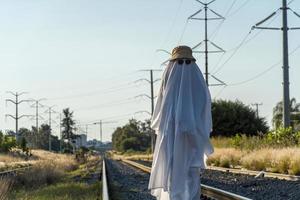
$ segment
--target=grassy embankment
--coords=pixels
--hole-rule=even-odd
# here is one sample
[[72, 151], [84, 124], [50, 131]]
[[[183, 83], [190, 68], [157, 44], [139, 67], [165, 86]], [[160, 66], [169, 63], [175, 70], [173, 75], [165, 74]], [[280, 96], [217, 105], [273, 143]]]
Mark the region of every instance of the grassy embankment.
[[[238, 136], [230, 138], [219, 137], [210, 139], [216, 151], [207, 159], [207, 164], [211, 166], [216, 166], [230, 168], [242, 168], [250, 170], [255, 170], [259, 171], [263, 170], [273, 172], [295, 175], [300, 175], [300, 146], [296, 144], [292, 143], [290, 139], [278, 140], [271, 140], [267, 138], [263, 138], [258, 136], [252, 137]], [[130, 153], [131, 154], [114, 152], [113, 155], [114, 158], [123, 158], [137, 160], [152, 160], [152, 155], [139, 153], [138, 154]]]
[[51, 153], [43, 151], [34, 151], [32, 154], [38, 158], [32, 168], [21, 173], [16, 176], [13, 181], [7, 180], [0, 180], [0, 195], [0, 200], [5, 199], [28, 200], [48, 200], [52, 199], [61, 200], [71, 200], [76, 199], [81, 200], [93, 200], [100, 199], [101, 186], [99, 178], [99, 175], [101, 171], [100, 157], [91, 155], [83, 162], [76, 161], [72, 155], [66, 155]]

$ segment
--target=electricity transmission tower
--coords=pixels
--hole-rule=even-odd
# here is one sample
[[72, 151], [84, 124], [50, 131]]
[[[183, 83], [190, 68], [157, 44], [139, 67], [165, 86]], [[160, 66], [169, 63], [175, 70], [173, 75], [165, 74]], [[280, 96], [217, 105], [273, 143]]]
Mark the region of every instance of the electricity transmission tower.
[[33, 99], [31, 100], [35, 103], [34, 104], [30, 106], [33, 107], [34, 107], [36, 111], [36, 117], [35, 115], [36, 125], [35, 141], [35, 143], [37, 147], [38, 141], [39, 125], [39, 120], [40, 118], [43, 119], [39, 114], [39, 107], [43, 107], [45, 106], [39, 103], [42, 101], [47, 99], [42, 98], [44, 99], [39, 99], [37, 100]]
[[256, 115], [258, 119], [259, 117], [259, 106], [262, 106], [264, 104], [260, 103], [254, 103], [250, 105], [257, 107], [256, 108]]
[[102, 144], [103, 142], [103, 137], [102, 139], [103, 133], [103, 124], [105, 124], [118, 123], [115, 121], [107, 121], [103, 122], [101, 119], [99, 122], [92, 123], [95, 125], [100, 125], [100, 140]]
[[27, 92], [23, 92], [19, 93], [18, 92], [14, 93], [14, 92], [9, 91], [6, 93], [8, 93], [12, 94], [15, 98], [15, 100], [10, 99], [6, 99], [6, 103], [9, 102], [10, 102], [16, 105], [15, 111], [15, 115], [7, 114], [6, 113], [6, 117], [10, 117], [14, 119], [15, 121], [15, 131], [16, 137], [15, 135], [17, 142], [18, 140], [18, 127], [19, 119], [23, 118], [24, 117], [30, 117], [33, 115], [23, 115], [19, 116], [19, 104], [26, 102], [30, 102], [33, 100], [19, 100], [19, 97], [24, 94], [27, 94]]
[[62, 129], [62, 115], [60, 112], [59, 117], [59, 126], [60, 140], [60, 151], [62, 154], [62, 146], [63, 142]]
[[[147, 69], [143, 70], [139, 70], [145, 72], [149, 72], [150, 74], [150, 80], [146, 79], [140, 79], [136, 81], [145, 81], [149, 83], [150, 85], [150, 96], [148, 95], [143, 94], [143, 96], [147, 96], [151, 101], [151, 116], [153, 116], [154, 110], [154, 98], [155, 100], [154, 91], [154, 83], [160, 80], [161, 79], [158, 79], [154, 80], [153, 76], [153, 72], [156, 72], [161, 71], [163, 70], [151, 69]], [[152, 130], [151, 139], [151, 148], [152, 152], [154, 152], [155, 142], [155, 132], [154, 134]]]
[[48, 109], [44, 112], [47, 113], [48, 113], [49, 119], [48, 118], [49, 132], [49, 143], [48, 141], [49, 145], [49, 151], [50, 151], [52, 150], [52, 146], [51, 141], [52, 143], [51, 138], [51, 134], [52, 130], [51, 125], [53, 120], [52, 117], [52, 113], [58, 113], [52, 109], [54, 108], [52, 107], [55, 107], [55, 105], [53, 106], [48, 106]]
[[85, 127], [85, 131], [87, 139], [88, 137], [88, 130], [89, 126], [94, 125], [95, 124], [86, 124]]
[[252, 29], [256, 29], [275, 30], [280, 30], [282, 31], [283, 43], [283, 126], [285, 127], [289, 127], [291, 122], [290, 117], [290, 106], [289, 77], [289, 62], [288, 41], [288, 31], [291, 30], [296, 30], [300, 29], [300, 27], [294, 27], [292, 28], [288, 27], [288, 12], [286, 11], [290, 10], [298, 17], [300, 17], [300, 15], [287, 6], [287, 0], [282, 0], [282, 7], [280, 8], [282, 11], [282, 27], [278, 28], [279, 27], [261, 27], [260, 25], [264, 24], [267, 21], [276, 15], [277, 11], [274, 12], [270, 15], [258, 23], [253, 26]]
[[145, 81], [149, 83], [150, 85], [150, 96], [148, 95], [144, 95], [143, 93], [143, 96], [148, 96], [146, 97], [150, 98], [151, 102], [151, 114], [153, 114], [154, 110], [154, 98], [155, 100], [154, 91], [154, 83], [160, 80], [161, 79], [158, 79], [154, 80], [153, 72], [159, 72], [163, 70], [153, 69], [144, 69], [146, 70], [141, 70], [139, 71], [146, 72], [150, 72], [150, 81], [149, 79], [145, 79], [145, 78], [137, 80], [136, 82], [141, 81]]
[[43, 107], [45, 106], [40, 103], [40, 102], [47, 99], [43, 98], [42, 99], [34, 100], [35, 99], [31, 100], [35, 103], [30, 107], [35, 107], [36, 113], [35, 119], [36, 121], [36, 127], [38, 133], [39, 123], [39, 117], [40, 119], [39, 111], [39, 107]]
[[[226, 85], [224, 82], [217, 78], [213, 76], [211, 77], [220, 83], [217, 84], [209, 84], [209, 78], [208, 59], [208, 55], [212, 53], [225, 53], [225, 50], [224, 50], [213, 42], [208, 39], [208, 22], [214, 20], [224, 20], [225, 18], [213, 10], [208, 7], [211, 4], [217, 0], [211, 0], [210, 2], [206, 3], [199, 1], [201, 0], [195, 0], [199, 3], [203, 5], [203, 7], [189, 17], [188, 16], [188, 20], [197, 20], [204, 21], [205, 28], [204, 32], [205, 30], [204, 40], [199, 43], [192, 48], [194, 53], [204, 53], [205, 55], [205, 77], [207, 86], [215, 86]], [[195, 50], [199, 47], [204, 43], [205, 48], [204, 51], [201, 51]], [[209, 50], [208, 44], [212, 45], [215, 49], [216, 50]], [[204, 9], [204, 17], [196, 17], [203, 11]], [[208, 17], [208, 12], [214, 14], [214, 17]]]

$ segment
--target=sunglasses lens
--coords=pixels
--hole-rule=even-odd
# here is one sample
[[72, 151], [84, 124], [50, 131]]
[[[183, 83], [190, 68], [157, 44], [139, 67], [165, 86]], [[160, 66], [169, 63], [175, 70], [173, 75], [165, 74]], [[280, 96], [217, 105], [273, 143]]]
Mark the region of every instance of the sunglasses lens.
[[186, 63], [188, 66], [191, 62], [191, 60], [186, 60], [185, 64]]
[[183, 60], [178, 60], [178, 64], [182, 65], [184, 62]]

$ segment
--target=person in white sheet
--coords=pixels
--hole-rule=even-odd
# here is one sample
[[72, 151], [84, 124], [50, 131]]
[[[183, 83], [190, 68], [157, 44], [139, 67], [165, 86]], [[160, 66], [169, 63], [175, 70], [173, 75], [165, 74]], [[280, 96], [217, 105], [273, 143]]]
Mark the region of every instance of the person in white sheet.
[[210, 142], [209, 136], [212, 129], [211, 104], [211, 99], [210, 94], [202, 73], [195, 62], [196, 60], [192, 54], [192, 49], [187, 46], [179, 46], [173, 49], [171, 58], [164, 72], [161, 86], [152, 119], [152, 127], [155, 131], [157, 137], [154, 152], [149, 187], [151, 194], [159, 200], [200, 200], [200, 171], [206, 167], [205, 163], [207, 156], [213, 153], [213, 148]]

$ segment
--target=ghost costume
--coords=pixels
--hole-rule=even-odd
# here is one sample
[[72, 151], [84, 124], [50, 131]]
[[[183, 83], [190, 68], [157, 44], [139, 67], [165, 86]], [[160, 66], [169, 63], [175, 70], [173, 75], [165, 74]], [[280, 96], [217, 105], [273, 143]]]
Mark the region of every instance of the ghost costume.
[[162, 82], [152, 120], [152, 127], [157, 135], [150, 179], [149, 184], [149, 189], [151, 189], [151, 194], [159, 200], [200, 200], [200, 171], [206, 167], [205, 161], [208, 155], [213, 154], [213, 148], [209, 140], [209, 136], [212, 129], [211, 108], [211, 99], [210, 94], [202, 74], [199, 68], [195, 62], [188, 64], [184, 63], [180, 65], [176, 60], [170, 61], [163, 74]]

